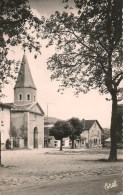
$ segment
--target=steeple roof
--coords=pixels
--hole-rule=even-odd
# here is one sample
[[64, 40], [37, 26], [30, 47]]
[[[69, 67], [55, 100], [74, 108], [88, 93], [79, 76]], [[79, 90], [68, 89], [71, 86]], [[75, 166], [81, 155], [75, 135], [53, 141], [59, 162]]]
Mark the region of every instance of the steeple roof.
[[21, 66], [19, 71], [18, 76], [16, 83], [15, 88], [24, 88], [29, 87], [27, 88], [32, 88], [36, 89], [36, 87], [33, 80], [30, 70], [26, 55], [24, 54], [22, 59]]

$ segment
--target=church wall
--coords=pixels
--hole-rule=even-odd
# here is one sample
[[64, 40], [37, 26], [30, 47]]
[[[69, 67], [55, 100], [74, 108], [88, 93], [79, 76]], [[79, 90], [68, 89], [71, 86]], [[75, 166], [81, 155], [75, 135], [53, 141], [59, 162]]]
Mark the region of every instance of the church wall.
[[11, 137], [16, 137], [25, 139], [24, 140], [24, 146], [27, 146], [27, 119], [28, 121], [27, 116], [27, 112], [12, 112], [11, 115], [10, 130], [11, 128]]
[[[19, 104], [22, 105], [26, 103], [26, 104], [31, 102], [35, 102], [36, 100], [36, 89], [28, 88], [15, 88], [14, 96], [14, 100], [15, 104]], [[22, 100], [19, 100], [19, 94], [22, 94]], [[27, 94], [30, 94], [30, 100], [27, 100]]]
[[9, 138], [10, 126], [10, 109], [5, 107], [4, 106], [2, 110], [2, 108], [0, 105], [0, 124], [1, 138], [1, 143], [2, 149], [4, 149], [6, 144], [6, 140]]
[[[18, 137], [24, 138], [24, 145], [28, 147], [29, 148], [39, 148], [44, 147], [44, 118], [42, 115], [44, 114], [40, 106], [37, 102], [36, 92], [37, 92], [30, 70], [25, 54], [24, 54], [21, 65], [16, 84], [15, 83], [14, 92], [14, 104], [13, 109], [11, 113], [11, 131], [15, 131]], [[25, 110], [27, 111], [22, 111]]]
[[29, 113], [29, 117], [28, 126], [29, 129], [28, 134], [28, 147], [30, 148], [34, 148], [34, 128], [37, 127], [38, 133], [38, 148], [40, 148], [44, 147], [44, 117], [38, 114], [34, 113]]
[[15, 129], [17, 133], [17, 136], [19, 136], [20, 130], [22, 127], [24, 123], [24, 113], [22, 112], [12, 112], [11, 115], [11, 121], [10, 125], [11, 129], [11, 132], [14, 132]]

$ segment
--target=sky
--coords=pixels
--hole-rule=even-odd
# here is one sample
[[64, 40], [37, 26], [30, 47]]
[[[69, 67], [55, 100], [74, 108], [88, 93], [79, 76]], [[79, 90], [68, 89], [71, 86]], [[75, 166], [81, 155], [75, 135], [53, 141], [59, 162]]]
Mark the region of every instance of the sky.
[[[46, 60], [53, 54], [54, 48], [45, 48], [45, 42], [42, 41], [42, 45], [41, 54], [37, 59], [34, 59], [34, 54], [27, 51], [26, 50], [26, 54], [31, 71], [35, 84], [37, 88], [37, 99], [40, 105], [44, 111], [47, 117], [47, 112], [49, 117], [55, 117], [60, 119], [64, 119], [66, 120], [72, 117], [77, 117], [80, 119], [91, 120], [95, 119], [99, 121], [100, 125], [104, 128], [110, 128], [111, 106], [111, 102], [105, 100], [106, 96], [99, 94], [98, 90], [93, 90], [86, 94], [81, 93], [78, 97], [74, 96], [74, 92], [73, 89], [65, 89], [64, 94], [61, 95], [59, 92], [57, 92], [60, 83], [55, 81], [51, 81], [50, 77], [51, 73], [47, 68]], [[60, 0], [30, 0], [31, 7], [36, 15], [48, 17], [57, 10], [61, 11], [63, 9], [63, 5]], [[14, 102], [14, 93], [13, 89], [16, 81], [12, 81], [12, 83], [4, 87], [4, 92], [6, 96], [2, 101], [5, 102]], [[18, 47], [11, 51], [11, 56], [16, 59], [22, 61], [23, 52], [20, 47]], [[48, 104], [48, 110], [46, 109]]]

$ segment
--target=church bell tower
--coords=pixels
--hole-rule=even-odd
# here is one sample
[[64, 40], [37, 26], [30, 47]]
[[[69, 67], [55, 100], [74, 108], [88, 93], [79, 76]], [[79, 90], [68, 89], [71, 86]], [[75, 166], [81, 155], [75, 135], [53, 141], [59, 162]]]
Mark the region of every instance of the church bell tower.
[[24, 54], [22, 59], [21, 66], [19, 71], [18, 76], [14, 89], [14, 103], [17, 105], [25, 105], [31, 103], [36, 102], [36, 92], [37, 90], [34, 83], [30, 70], [28, 62], [25, 54]]

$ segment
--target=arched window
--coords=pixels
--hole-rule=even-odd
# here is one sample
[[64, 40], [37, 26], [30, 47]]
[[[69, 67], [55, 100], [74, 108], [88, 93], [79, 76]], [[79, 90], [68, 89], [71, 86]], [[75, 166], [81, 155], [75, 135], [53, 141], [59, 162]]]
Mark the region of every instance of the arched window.
[[29, 102], [30, 98], [30, 94], [27, 94], [27, 99]]
[[22, 99], [22, 94], [19, 94], [19, 101], [23, 100]]

